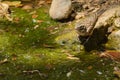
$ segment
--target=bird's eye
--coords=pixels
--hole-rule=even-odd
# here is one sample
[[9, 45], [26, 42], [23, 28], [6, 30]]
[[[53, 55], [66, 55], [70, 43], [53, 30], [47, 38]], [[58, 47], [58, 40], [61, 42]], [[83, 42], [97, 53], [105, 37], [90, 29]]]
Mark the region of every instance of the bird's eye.
[[82, 25], [78, 28], [81, 30], [85, 29], [85, 26]]
[[87, 29], [86, 28], [84, 25], [81, 25], [78, 30], [81, 32], [86, 32]]

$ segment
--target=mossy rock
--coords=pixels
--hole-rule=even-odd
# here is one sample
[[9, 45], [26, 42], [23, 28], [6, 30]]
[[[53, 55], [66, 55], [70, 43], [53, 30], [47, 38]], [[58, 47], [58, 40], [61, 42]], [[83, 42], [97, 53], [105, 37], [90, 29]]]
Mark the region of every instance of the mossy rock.
[[109, 50], [110, 49], [120, 50], [120, 30], [118, 30], [113, 32], [109, 35], [108, 40], [107, 44], [106, 42], [106, 46]]
[[60, 45], [65, 47], [65, 48], [77, 51], [80, 51], [80, 48], [81, 50], [83, 46], [81, 45], [80, 44], [79, 40], [78, 35], [75, 30], [72, 30], [72, 31], [62, 34], [56, 37], [56, 40], [55, 38], [56, 43], [58, 43]]

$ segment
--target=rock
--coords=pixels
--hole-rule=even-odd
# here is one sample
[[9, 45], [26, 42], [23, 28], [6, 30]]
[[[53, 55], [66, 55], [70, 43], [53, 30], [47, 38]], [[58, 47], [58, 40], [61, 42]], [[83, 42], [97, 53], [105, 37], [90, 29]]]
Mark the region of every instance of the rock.
[[[59, 35], [56, 37], [55, 40], [57, 44], [69, 50], [71, 50], [77, 52], [83, 51], [84, 49], [82, 45], [80, 45], [80, 41], [79, 41], [78, 35], [74, 29], [74, 26], [73, 26], [74, 22], [60, 26], [62, 27], [62, 29], [59, 29], [59, 31], [58, 31]], [[64, 27], [63, 27], [64, 26]], [[63, 29], [64, 28], [64, 29]]]
[[6, 17], [6, 19], [9, 19], [7, 20], [12, 21], [12, 18], [10, 16], [11, 10], [10, 12], [9, 5], [4, 3], [0, 3], [0, 16], [1, 18]]
[[108, 27], [109, 24], [109, 28], [113, 23], [115, 22], [113, 22], [116, 17], [120, 17], [120, 6], [112, 6], [114, 7], [110, 8], [103, 13], [99, 18], [94, 28], [97, 28], [98, 29], [102, 27]]
[[116, 18], [114, 21], [114, 23], [115, 27], [120, 28], [120, 18]]
[[31, 4], [27, 4], [23, 6], [22, 9], [27, 10], [33, 9], [33, 5]]
[[49, 14], [51, 18], [56, 20], [60, 20], [68, 18], [68, 17], [70, 14], [72, 10], [72, 4], [71, 0], [53, 0], [49, 11]]
[[4, 3], [0, 3], [0, 8], [1, 6], [0, 11], [0, 16], [4, 15], [5, 12], [7, 14], [9, 7], [10, 6]]
[[115, 31], [110, 34], [108, 38], [108, 41], [106, 45], [107, 48], [110, 49], [120, 50], [120, 30], [116, 31]]
[[73, 31], [67, 32], [65, 33], [58, 36], [58, 38], [57, 36], [55, 40], [57, 44], [58, 44], [68, 49], [73, 50], [78, 52], [83, 48], [80, 44], [78, 37], [78, 36], [75, 30], [71, 30]]
[[104, 57], [109, 58], [116, 61], [120, 61], [120, 52], [119, 51], [115, 51], [111, 50], [112, 51], [106, 51], [101, 53], [100, 56], [100, 57]]
[[[108, 38], [108, 42], [106, 43], [106, 47], [110, 49], [120, 50], [120, 28], [119, 30], [120, 26], [120, 21], [119, 23], [120, 19], [120, 6], [113, 6], [113, 7], [105, 11], [99, 18], [94, 28], [94, 29], [98, 30], [99, 34], [105, 33], [102, 35], [101, 34], [101, 38], [105, 38], [104, 37], [106, 34]], [[112, 34], [108, 35], [108, 32]]]
[[115, 80], [119, 80], [120, 76], [120, 68], [118, 67], [114, 67], [114, 68], [113, 74], [117, 77], [119, 78], [117, 79], [113, 79]]

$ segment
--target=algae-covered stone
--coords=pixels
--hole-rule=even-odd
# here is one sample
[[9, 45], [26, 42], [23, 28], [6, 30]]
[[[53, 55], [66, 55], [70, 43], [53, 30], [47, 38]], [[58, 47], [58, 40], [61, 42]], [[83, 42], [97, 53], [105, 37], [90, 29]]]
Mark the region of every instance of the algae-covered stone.
[[75, 42], [78, 42], [79, 41], [77, 35], [75, 31], [70, 31], [72, 32], [69, 32], [65, 34], [63, 34], [57, 37], [56, 39], [57, 43], [59, 43], [61, 45], [65, 45], [67, 43], [71, 43], [71, 44]]
[[120, 50], [120, 30], [116, 31], [115, 31], [110, 34], [108, 38], [108, 43], [106, 45], [107, 48], [112, 49]]
[[56, 40], [56, 44], [57, 43], [62, 46], [63, 46], [68, 49], [71, 49], [77, 51], [81, 51], [79, 50], [83, 48], [80, 44], [79, 40], [78, 35], [75, 30], [73, 30], [64, 34], [59, 35], [55, 40]]

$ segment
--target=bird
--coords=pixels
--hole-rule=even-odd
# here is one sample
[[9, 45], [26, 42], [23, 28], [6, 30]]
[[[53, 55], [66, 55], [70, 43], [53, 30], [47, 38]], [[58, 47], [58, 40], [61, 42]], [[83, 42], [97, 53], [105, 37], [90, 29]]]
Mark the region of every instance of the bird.
[[100, 10], [90, 15], [88, 15], [84, 18], [78, 22], [76, 23], [75, 28], [75, 29], [79, 36], [88, 36], [92, 35], [92, 33], [94, 29], [94, 27], [99, 17], [106, 9], [100, 9]]

